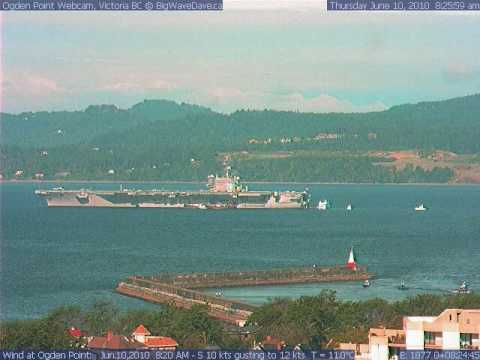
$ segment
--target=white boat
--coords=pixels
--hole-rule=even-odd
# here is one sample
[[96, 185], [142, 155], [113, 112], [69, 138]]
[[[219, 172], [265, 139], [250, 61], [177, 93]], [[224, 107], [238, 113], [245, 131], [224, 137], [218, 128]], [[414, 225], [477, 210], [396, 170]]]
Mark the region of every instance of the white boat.
[[82, 191], [76, 195], [79, 200], [88, 200], [89, 196], [88, 192], [84, 191]]
[[471, 291], [468, 286], [468, 285], [464, 280], [459, 287], [459, 288], [456, 289], [451, 291], [451, 293], [456, 294], [470, 294], [471, 292]]
[[402, 280], [399, 286], [398, 287], [399, 290], [408, 290], [408, 288], [403, 280]]
[[330, 205], [328, 200], [321, 200], [318, 202], [317, 209], [322, 211], [327, 210], [330, 206]]
[[346, 210], [348, 211], [352, 211], [353, 207], [352, 208], [352, 204], [348, 203], [350, 204], [347, 204]]
[[371, 284], [370, 283], [368, 279], [364, 281], [362, 285], [365, 289], [366, 288], [370, 287]]
[[208, 207], [204, 204], [199, 204], [198, 209], [206, 210], [207, 208]]
[[425, 211], [427, 210], [427, 206], [426, 208], [423, 203], [415, 207], [415, 211]]

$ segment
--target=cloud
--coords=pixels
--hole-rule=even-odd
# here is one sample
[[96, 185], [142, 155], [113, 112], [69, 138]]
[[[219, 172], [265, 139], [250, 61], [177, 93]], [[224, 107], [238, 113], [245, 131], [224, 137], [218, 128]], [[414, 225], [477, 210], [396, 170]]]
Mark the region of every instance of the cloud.
[[15, 111], [19, 110], [24, 111], [51, 108], [58, 100], [70, 95], [69, 91], [52, 78], [27, 72], [16, 72], [14, 73], [3, 73], [1, 81], [1, 111]]
[[153, 29], [166, 28], [180, 30], [190, 29], [199, 30], [199, 26], [203, 25], [208, 22], [209, 27], [219, 27], [226, 29], [234, 27], [243, 28], [249, 24], [269, 24], [282, 26], [289, 25], [310, 25], [319, 28], [332, 25], [349, 26], [356, 24], [364, 24], [369, 25], [378, 24], [407, 26], [408, 24], [429, 23], [437, 23], [444, 26], [445, 18], [458, 19], [459, 26], [466, 21], [477, 22], [480, 15], [479, 11], [447, 11], [409, 12], [407, 17], [404, 12], [399, 11], [381, 12], [364, 12], [326, 11], [326, 0], [224, 0], [224, 10], [208, 12], [186, 12], [180, 16], [176, 11], [164, 12], [137, 12], [133, 13], [125, 12], [71, 12], [59, 13], [52, 17], [48, 12], [7, 12], [3, 14], [6, 26], [35, 25], [60, 26], [64, 29], [71, 29], [75, 30], [80, 26], [87, 26], [91, 29], [126, 30]]
[[[7, 12], [2, 14], [5, 40], [4, 66], [11, 75], [3, 87], [9, 103], [17, 105], [8, 111], [19, 109], [57, 108], [59, 104], [68, 108], [103, 102], [130, 104], [145, 98], [166, 98], [203, 104], [228, 113], [242, 107], [313, 111], [359, 111], [382, 110], [386, 105], [373, 100], [380, 99], [390, 104], [412, 101], [434, 96], [444, 97], [473, 92], [478, 84], [468, 80], [479, 74], [479, 68], [460, 63], [449, 64], [452, 53], [468, 62], [478, 56], [478, 49], [469, 45], [478, 33], [478, 14], [459, 12], [454, 14], [422, 12], [405, 14], [400, 12], [382, 13], [327, 12], [324, 8], [326, 0], [224, 0], [225, 11], [208, 13], [136, 12], [60, 13], [53, 17], [47, 13], [23, 13]], [[457, 31], [438, 37], [439, 29], [451, 28]], [[38, 75], [20, 79], [16, 74], [25, 72]], [[33, 52], [36, 61], [29, 61]]]
[[155, 80], [150, 83], [149, 88], [150, 89], [164, 91], [170, 91], [175, 89], [176, 87], [176, 85], [170, 82], [163, 80]]
[[160, 79], [155, 79], [151, 80], [147, 80], [143, 82], [131, 82], [127, 81], [110, 83], [102, 86], [100, 86], [100, 90], [115, 92], [126, 93], [133, 93], [153, 91], [168, 92], [176, 89], [176, 85], [168, 81]]
[[104, 86], [100, 88], [102, 90], [118, 92], [126, 92], [137, 91], [141, 88], [138, 84], [126, 82], [119, 82], [117, 83], [109, 84]]
[[282, 110], [288, 110], [297, 109], [303, 112], [345, 112], [349, 113], [354, 112], [361, 112], [382, 111], [388, 109], [383, 103], [378, 102], [362, 105], [356, 105], [350, 102], [327, 94], [323, 94], [310, 98], [305, 98], [301, 93], [294, 93], [288, 95], [275, 98], [271, 108]]
[[66, 90], [54, 80], [50, 78], [30, 73], [19, 73], [15, 74], [3, 74], [6, 75], [2, 80], [2, 88], [6, 91], [5, 95], [9, 97], [46, 97], [66, 92]]
[[206, 101], [212, 102], [217, 105], [223, 107], [225, 106], [228, 107], [230, 103], [234, 102], [241, 103], [245, 106], [249, 106], [245, 103], [249, 101], [249, 96], [245, 93], [238, 89], [232, 88], [214, 88], [206, 94], [208, 98], [211, 97], [210, 101], [208, 100]]
[[57, 61], [61, 63], [65, 63], [69, 64], [74, 63], [97, 64], [121, 64], [121, 60], [117, 59], [109, 58], [104, 58], [96, 56], [87, 57], [69, 56], [56, 56], [52, 58], [52, 60]]
[[39, 76], [33, 75], [29, 75], [26, 79], [26, 83], [22, 88], [28, 88], [31, 93], [38, 96], [54, 93], [60, 93], [65, 92], [65, 89], [60, 86], [57, 82], [51, 79]]
[[201, 104], [223, 112], [231, 112], [240, 109], [256, 109], [258, 110], [267, 109], [289, 111], [314, 112], [318, 113], [333, 112], [360, 112], [383, 111], [388, 107], [381, 102], [376, 102], [358, 105], [346, 100], [342, 99], [326, 94], [322, 94], [312, 97], [306, 97], [299, 92], [293, 92], [285, 94], [281, 94], [267, 91], [245, 91], [235, 88], [218, 87], [205, 91], [192, 92], [187, 101]]
[[469, 81], [474, 79], [478, 76], [479, 72], [474, 69], [471, 65], [467, 65], [464, 61], [456, 61], [450, 63], [444, 71], [444, 77], [447, 82], [454, 82]]

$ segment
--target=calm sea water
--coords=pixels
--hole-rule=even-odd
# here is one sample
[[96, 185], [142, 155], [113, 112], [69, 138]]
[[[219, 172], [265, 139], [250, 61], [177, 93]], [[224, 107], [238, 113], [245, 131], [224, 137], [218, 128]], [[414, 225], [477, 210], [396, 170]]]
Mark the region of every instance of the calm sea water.
[[[112, 291], [119, 280], [131, 274], [153, 274], [164, 272], [220, 271], [276, 268], [293, 266], [330, 265], [345, 263], [351, 245], [355, 246], [359, 262], [378, 275], [370, 289], [363, 289], [359, 283], [344, 283], [233, 289], [223, 289], [224, 295], [257, 304], [278, 296], [296, 297], [307, 294], [312, 295], [325, 288], [336, 290], [340, 298], [355, 299], [381, 297], [391, 300], [422, 292], [441, 293], [458, 286], [462, 280], [469, 281], [473, 290], [480, 290], [480, 186], [310, 185], [313, 203], [324, 197], [333, 202], [333, 208], [325, 213], [314, 210], [258, 210], [206, 211], [179, 209], [117, 209], [47, 208], [46, 203], [34, 194], [35, 189], [62, 185], [66, 188], [88, 187], [98, 189], [118, 189], [118, 184], [40, 184], [8, 183], [0, 185], [1, 205], [0, 310], [2, 319], [27, 318], [41, 316], [54, 307], [64, 304], [87, 305], [98, 299], [110, 299], [123, 308], [154, 307], [139, 300], [122, 297]], [[204, 188], [201, 184], [132, 184], [128, 187], [179, 189]], [[253, 185], [252, 189], [303, 190], [303, 185]], [[412, 208], [419, 202], [424, 202], [431, 210], [424, 213], [415, 213]], [[395, 288], [404, 279], [411, 290], [401, 292]], [[354, 211], [347, 213], [344, 208], [349, 201], [354, 205]]]

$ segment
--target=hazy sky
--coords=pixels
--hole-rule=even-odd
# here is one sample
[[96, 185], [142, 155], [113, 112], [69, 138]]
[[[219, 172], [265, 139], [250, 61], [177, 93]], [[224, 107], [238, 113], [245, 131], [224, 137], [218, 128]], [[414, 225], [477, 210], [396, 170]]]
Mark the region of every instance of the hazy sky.
[[90, 104], [111, 103], [125, 108], [144, 99], [163, 98], [200, 104], [225, 112], [241, 108], [265, 108], [313, 111], [356, 111], [379, 110], [396, 104], [448, 98], [480, 92], [480, 13], [398, 13], [326, 12], [323, 1], [249, 0], [224, 0], [224, 12], [100, 12], [96, 13], [62, 12], [4, 12], [2, 16], [2, 88], [3, 112], [42, 110], [81, 109]]

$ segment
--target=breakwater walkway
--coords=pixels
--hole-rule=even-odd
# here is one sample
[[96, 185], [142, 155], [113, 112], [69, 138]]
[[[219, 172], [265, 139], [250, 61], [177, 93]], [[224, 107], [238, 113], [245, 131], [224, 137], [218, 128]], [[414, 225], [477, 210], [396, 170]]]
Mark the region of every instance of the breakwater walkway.
[[161, 274], [154, 276], [131, 276], [119, 283], [116, 289], [118, 293], [156, 303], [169, 304], [182, 308], [189, 308], [196, 304], [207, 306], [210, 315], [215, 318], [234, 323], [242, 326], [256, 307], [252, 305], [218, 296], [213, 295], [200, 291], [201, 289], [216, 288], [273, 285], [283, 285], [303, 283], [313, 283], [347, 281], [361, 281], [372, 278], [374, 274], [367, 272], [366, 267], [357, 267], [355, 271], [344, 266], [322, 267], [313, 266], [309, 267], [235, 272], [196, 273], [186, 274]]

